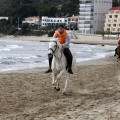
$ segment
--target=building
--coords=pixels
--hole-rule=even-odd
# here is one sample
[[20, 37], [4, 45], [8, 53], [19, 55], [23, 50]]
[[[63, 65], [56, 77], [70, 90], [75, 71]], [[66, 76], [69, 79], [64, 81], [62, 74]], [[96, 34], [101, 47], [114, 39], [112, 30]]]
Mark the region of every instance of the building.
[[80, 15], [79, 22], [79, 32], [85, 34], [92, 34], [98, 31], [103, 31], [105, 19], [105, 14], [108, 13], [109, 10], [112, 6], [112, 0], [79, 0], [79, 17]]
[[120, 32], [120, 6], [117, 7], [112, 7], [108, 12], [106, 15], [106, 17], [104, 27], [104, 31], [107, 32], [113, 32], [113, 33], [117, 32], [115, 33]]
[[8, 20], [10, 18], [8, 17], [0, 17], [0, 20]]
[[44, 16], [42, 16], [41, 26], [43, 27], [48, 26], [54, 26], [56, 24], [66, 24], [64, 25], [68, 26], [68, 18], [56, 18]]
[[38, 25], [40, 21], [39, 20], [39, 16], [33, 16], [25, 18], [25, 20], [21, 22], [24, 24], [25, 23], [32, 24], [30, 25], [34, 24]]
[[69, 30], [72, 26], [74, 28], [72, 29], [77, 28], [78, 28], [78, 24], [79, 16], [75, 16], [73, 15], [72, 17], [68, 17], [68, 24]]

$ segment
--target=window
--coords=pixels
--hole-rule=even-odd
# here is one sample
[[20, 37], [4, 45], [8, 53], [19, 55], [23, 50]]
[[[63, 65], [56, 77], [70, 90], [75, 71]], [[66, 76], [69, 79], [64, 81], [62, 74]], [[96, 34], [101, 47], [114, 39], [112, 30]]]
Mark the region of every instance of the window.
[[114, 22], [117, 22], [117, 19], [115, 19]]
[[111, 27], [111, 24], [109, 24], [106, 26]]
[[118, 18], [118, 15], [115, 15], [115, 18]]
[[109, 15], [109, 18], [112, 18], [112, 15]]
[[116, 27], [116, 24], [113, 24], [113, 27]]
[[114, 31], [115, 31], [115, 28], [111, 29]]

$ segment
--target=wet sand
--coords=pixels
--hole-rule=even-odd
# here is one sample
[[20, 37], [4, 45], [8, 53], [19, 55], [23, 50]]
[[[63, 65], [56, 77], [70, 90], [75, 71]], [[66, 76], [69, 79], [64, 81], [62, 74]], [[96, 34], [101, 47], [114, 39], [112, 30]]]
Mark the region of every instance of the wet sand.
[[64, 86], [65, 75], [61, 77], [60, 81], [60, 85], [61, 89], [59, 92], [54, 90], [51, 84], [52, 80], [51, 77], [51, 73], [47, 74], [44, 73], [45, 69], [40, 68], [28, 70], [15, 71], [4, 73], [0, 73], [0, 120], [120, 120], [120, 61], [116, 63], [116, 58], [112, 55], [102, 59], [94, 60], [83, 62], [76, 66], [74, 73], [71, 77], [67, 91], [67, 94], [65, 95], [62, 94], [62, 90]]

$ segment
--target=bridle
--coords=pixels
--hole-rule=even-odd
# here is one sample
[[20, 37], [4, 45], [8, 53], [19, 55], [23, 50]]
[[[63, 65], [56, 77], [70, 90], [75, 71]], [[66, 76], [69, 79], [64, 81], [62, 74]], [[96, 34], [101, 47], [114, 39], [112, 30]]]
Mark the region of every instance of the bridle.
[[61, 57], [60, 58], [56, 57], [54, 53], [59, 49], [59, 46], [57, 45], [57, 41], [49, 41], [51, 42], [55, 42], [56, 44], [55, 50], [54, 50], [51, 48], [48, 49], [48, 51], [51, 50], [52, 51], [54, 56], [59, 60], [62, 58], [62, 50], [61, 53]]

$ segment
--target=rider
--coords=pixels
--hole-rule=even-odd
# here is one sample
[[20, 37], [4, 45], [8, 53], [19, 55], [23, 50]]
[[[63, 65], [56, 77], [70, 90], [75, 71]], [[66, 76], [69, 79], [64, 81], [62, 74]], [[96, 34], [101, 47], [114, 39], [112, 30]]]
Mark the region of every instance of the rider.
[[[72, 67], [72, 58], [73, 58], [70, 50], [69, 49], [70, 39], [69, 35], [68, 35], [66, 30], [65, 30], [63, 25], [59, 25], [58, 29], [56, 30], [53, 36], [53, 38], [57, 38], [61, 44], [63, 48], [63, 52], [66, 58], [67, 62], [67, 66], [66, 67], [67, 71], [71, 74], [73, 74], [71, 67]], [[49, 63], [49, 68], [45, 73], [53, 72], [52, 71], [51, 67], [52, 61], [52, 57], [49, 57], [48, 55]]]
[[120, 36], [118, 39], [118, 45], [115, 49], [115, 53], [114, 56], [118, 55], [117, 54], [118, 46], [120, 46]]
[[120, 36], [118, 39], [118, 45], [120, 45]]

